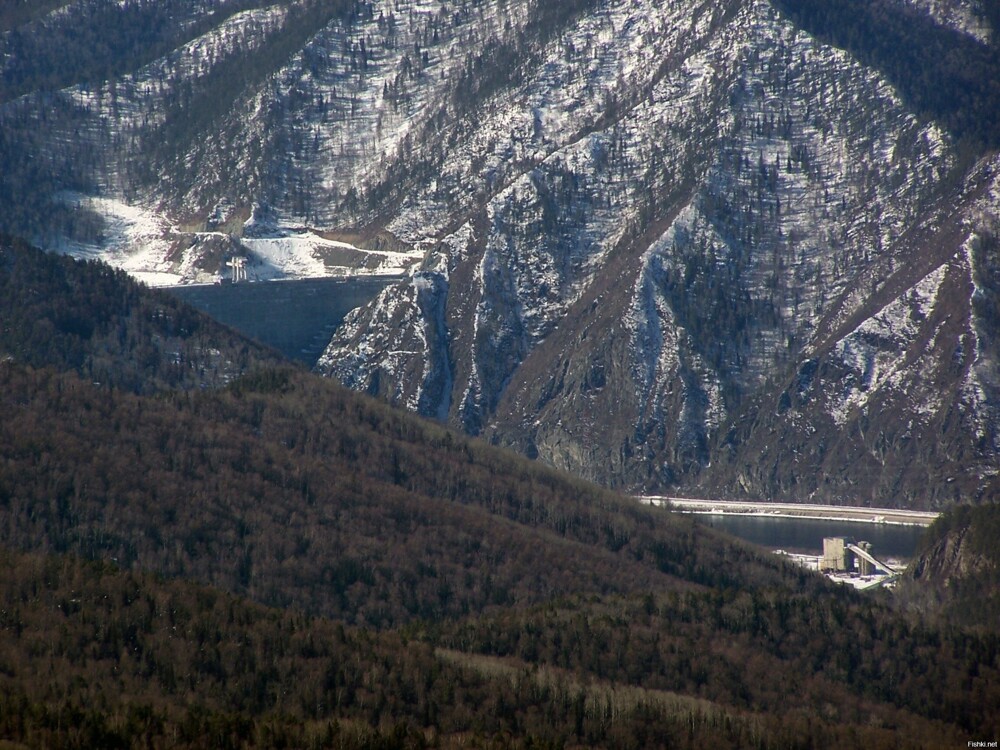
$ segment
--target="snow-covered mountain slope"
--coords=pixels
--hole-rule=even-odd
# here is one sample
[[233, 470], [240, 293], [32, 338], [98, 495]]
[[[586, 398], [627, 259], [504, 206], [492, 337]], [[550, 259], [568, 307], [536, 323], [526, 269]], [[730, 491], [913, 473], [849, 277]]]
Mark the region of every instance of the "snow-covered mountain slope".
[[[26, 194], [3, 219], [51, 245], [106, 257], [153, 282], [207, 280], [238, 254], [259, 277], [410, 271], [410, 277], [350, 316], [326, 351], [319, 368], [343, 382], [606, 484], [635, 489], [928, 506], [992, 492], [997, 460], [998, 393], [997, 144], [989, 125], [1000, 100], [988, 76], [957, 105], [945, 84], [998, 66], [990, 8], [967, 0], [838, 0], [828, 3], [751, 0], [485, 0], [298, 0], [288, 3], [206, 1], [168, 4], [176, 29], [162, 32], [131, 65], [77, 65], [80, 75], [53, 63], [55, 87], [4, 88], [0, 150], [8, 166], [0, 197]], [[5, 80], [40, 74], [17, 53], [33, 30], [53, 30], [108, 2], [82, 0], [25, 25], [19, 47], [5, 34]], [[928, 39], [927, 52], [886, 48], [900, 39]], [[909, 56], [918, 56], [920, 81], [905, 79]]]
[[845, 501], [885, 498], [937, 506], [967, 498], [994, 497], [998, 490], [1000, 391], [997, 315], [1000, 291], [996, 215], [1000, 161], [994, 158], [980, 162], [954, 196], [912, 229], [870, 275], [870, 293], [855, 300], [843, 299], [795, 364], [761, 390], [731, 421], [731, 431], [721, 438], [712, 475], [703, 475], [702, 492], [735, 485], [752, 494], [816, 496]]
[[[451, 372], [451, 389], [436, 401], [425, 394], [442, 392], [437, 374], [432, 388], [394, 355], [400, 347], [382, 344], [384, 323], [366, 324], [363, 315], [335, 339], [320, 366], [344, 380], [451, 419], [468, 429], [590, 478], [622, 486], [859, 502], [928, 503], [951, 499], [956, 488], [927, 491], [922, 478], [895, 482], [843, 454], [844, 481], [832, 485], [820, 454], [790, 481], [778, 480], [773, 464], [793, 464], [796, 447], [783, 440], [770, 447], [777, 455], [744, 458], [763, 479], [731, 469], [731, 436], [775, 380], [800, 369], [845, 321], [872, 314], [872, 326], [892, 330], [903, 321], [872, 307], [870, 299], [918, 274], [915, 284], [972, 244], [997, 213], [996, 196], [983, 188], [996, 165], [987, 160], [969, 172], [948, 133], [911, 113], [889, 83], [846, 53], [820, 43], [760, 2], [713, 6], [698, 25], [698, 3], [676, 4], [669, 11], [622, 1], [605, 16], [586, 21], [606, 24], [605, 36], [627, 27], [631, 44], [617, 43], [608, 70], [632, 72], [633, 79], [608, 118], [578, 116], [572, 93], [588, 79], [588, 71], [562, 64], [568, 53], [554, 45], [538, 70], [545, 82], [525, 81], [521, 98], [482, 123], [490, 154], [459, 152], [444, 172], [482, 163], [481, 171], [454, 183], [490, 182], [497, 166], [525, 159], [528, 165], [441, 242], [426, 268], [441, 279], [434, 311], [446, 306], [447, 344], [428, 345], [415, 295], [405, 291], [381, 300], [394, 308], [396, 337], [408, 320], [423, 373]], [[957, 409], [979, 422], [994, 423], [985, 413], [998, 395], [984, 384], [993, 354], [986, 351], [955, 381]], [[836, 378], [829, 378], [825, 434], [844, 434], [866, 405]], [[927, 424], [929, 407], [897, 371], [884, 416], [906, 413]], [[961, 492], [978, 492], [989, 479], [997, 445], [970, 447]], [[907, 366], [920, 372], [927, 396], [942, 383], [928, 369], [945, 354], [940, 348]], [[436, 215], [432, 208], [405, 205], [396, 227], [428, 226]], [[972, 317], [972, 286], [963, 296], [967, 326], [951, 336], [987, 338]], [[917, 333], [902, 326], [900, 347], [913, 345]], [[676, 37], [642, 28], [646, 24], [676, 31]], [[386, 311], [376, 302], [369, 314], [382, 321]], [[967, 179], [962, 189], [944, 189], [946, 182]], [[801, 425], [806, 417], [788, 414], [785, 419]], [[546, 140], [548, 120], [560, 125]], [[575, 30], [569, 38], [599, 36]]]

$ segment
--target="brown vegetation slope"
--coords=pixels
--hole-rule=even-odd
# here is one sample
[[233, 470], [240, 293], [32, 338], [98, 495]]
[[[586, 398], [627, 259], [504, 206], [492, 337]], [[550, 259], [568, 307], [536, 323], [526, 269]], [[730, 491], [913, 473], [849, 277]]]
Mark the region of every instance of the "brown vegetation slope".
[[996, 634], [1000, 629], [1000, 551], [996, 545], [1000, 535], [1000, 504], [992, 502], [977, 506], [962, 505], [953, 507], [940, 516], [923, 538], [915, 560], [909, 567], [900, 587], [899, 600], [906, 606], [954, 624]]
[[[881, 605], [661, 509], [649, 508], [400, 412], [290, 367], [258, 368], [219, 390], [160, 390], [148, 396], [96, 385], [56, 355], [40, 370], [24, 363], [33, 349], [0, 363], [0, 545], [0, 672], [0, 736], [32, 746], [188, 746], [445, 747], [467, 741], [487, 747], [944, 746], [998, 733], [1000, 645], [995, 637], [915, 623]], [[104, 339], [92, 335], [81, 344], [85, 356]], [[69, 288], [78, 282], [73, 265], [65, 266]], [[130, 353], [107, 354], [127, 368]]]
[[77, 262], [70, 258], [45, 254], [21, 241], [0, 235], [0, 359], [8, 357], [31, 366], [49, 366], [72, 371], [92, 382], [145, 394], [167, 388], [202, 388], [223, 385], [249, 368], [282, 360], [278, 354], [252, 342], [166, 294], [145, 288], [123, 273], [98, 262]]
[[326, 747], [344, 748], [503, 747], [945, 747], [996, 731], [997, 660], [983, 640], [910, 627], [858, 597], [802, 596], [725, 591], [620, 597], [571, 597], [535, 608], [380, 632], [253, 604], [217, 590], [125, 572], [105, 563], [0, 552], [0, 736], [33, 747]]

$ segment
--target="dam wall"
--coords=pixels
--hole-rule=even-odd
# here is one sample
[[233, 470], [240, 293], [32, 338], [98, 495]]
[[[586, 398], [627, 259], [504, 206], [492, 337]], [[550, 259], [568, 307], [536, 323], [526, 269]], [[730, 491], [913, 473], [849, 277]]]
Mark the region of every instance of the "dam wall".
[[220, 322], [233, 328], [249, 337], [278, 350], [291, 359], [314, 365], [348, 312], [372, 300], [383, 289], [401, 280], [402, 276], [366, 276], [217, 284], [168, 287], [165, 290]]

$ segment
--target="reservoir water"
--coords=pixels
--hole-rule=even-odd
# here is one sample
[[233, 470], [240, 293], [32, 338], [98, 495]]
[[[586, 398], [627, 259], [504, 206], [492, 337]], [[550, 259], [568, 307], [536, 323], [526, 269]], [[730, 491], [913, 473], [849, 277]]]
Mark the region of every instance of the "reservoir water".
[[927, 527], [818, 519], [757, 516], [738, 514], [699, 514], [694, 517], [703, 525], [713, 527], [771, 550], [778, 549], [805, 554], [822, 554], [823, 537], [846, 536], [855, 540], [871, 542], [874, 554], [881, 558], [893, 558], [905, 560], [912, 558], [918, 542]]

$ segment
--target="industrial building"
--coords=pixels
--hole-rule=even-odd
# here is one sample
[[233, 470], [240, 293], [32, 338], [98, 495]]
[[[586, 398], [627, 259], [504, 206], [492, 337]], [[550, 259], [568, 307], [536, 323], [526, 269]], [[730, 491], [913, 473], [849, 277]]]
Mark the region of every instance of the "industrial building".
[[856, 572], [862, 576], [874, 576], [879, 569], [890, 576], [896, 572], [893, 567], [877, 559], [873, 554], [871, 544], [866, 541], [855, 542], [847, 537], [828, 537], [823, 539], [823, 553], [820, 563], [820, 570], [824, 572]]

